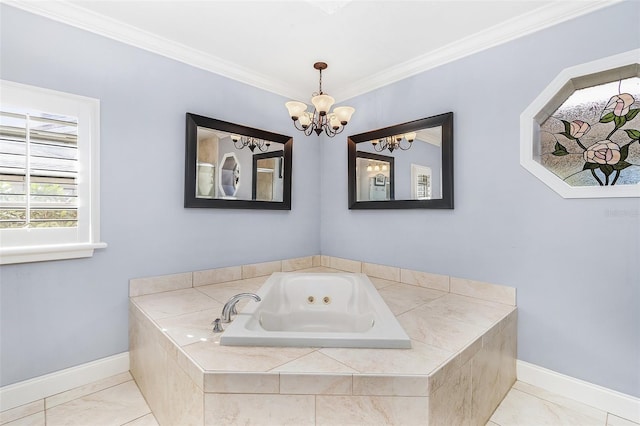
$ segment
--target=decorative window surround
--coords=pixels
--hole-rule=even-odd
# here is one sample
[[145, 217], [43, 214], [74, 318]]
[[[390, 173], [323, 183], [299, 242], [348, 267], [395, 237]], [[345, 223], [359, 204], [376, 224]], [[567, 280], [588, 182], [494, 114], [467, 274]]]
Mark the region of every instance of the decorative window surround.
[[564, 198], [599, 198], [622, 197], [640, 197], [640, 185], [592, 186], [570, 186], [540, 163], [540, 150], [539, 137], [540, 125], [573, 93], [577, 90], [598, 85], [619, 79], [640, 76], [640, 48], [628, 52], [572, 67], [563, 70], [522, 113], [520, 119], [520, 162], [522, 166]]

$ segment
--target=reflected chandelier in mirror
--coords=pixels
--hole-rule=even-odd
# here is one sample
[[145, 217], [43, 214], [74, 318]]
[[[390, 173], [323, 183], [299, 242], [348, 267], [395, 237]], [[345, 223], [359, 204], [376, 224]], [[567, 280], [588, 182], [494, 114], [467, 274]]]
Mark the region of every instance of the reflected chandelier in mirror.
[[185, 195], [184, 207], [291, 210], [292, 148], [293, 141], [291, 137], [198, 115], [187, 112], [186, 117]]
[[453, 112], [446, 113], [376, 130], [348, 137], [348, 193], [350, 209], [407, 209], [411, 208], [444, 209], [453, 209]]

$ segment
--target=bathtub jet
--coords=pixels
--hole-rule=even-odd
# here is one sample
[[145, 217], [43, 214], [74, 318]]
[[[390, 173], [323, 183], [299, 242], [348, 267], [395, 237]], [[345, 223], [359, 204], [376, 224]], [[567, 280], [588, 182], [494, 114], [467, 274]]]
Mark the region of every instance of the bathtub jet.
[[344, 273], [273, 273], [257, 293], [261, 302], [248, 304], [234, 319], [221, 336], [220, 344], [232, 346], [280, 346], [303, 347], [372, 348], [411, 348], [411, 341], [366, 274]]

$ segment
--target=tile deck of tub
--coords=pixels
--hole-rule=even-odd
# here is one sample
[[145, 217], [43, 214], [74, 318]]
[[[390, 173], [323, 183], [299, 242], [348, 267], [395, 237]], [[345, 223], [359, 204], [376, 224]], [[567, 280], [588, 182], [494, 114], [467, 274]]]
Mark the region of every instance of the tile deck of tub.
[[[231, 424], [255, 422], [305, 424], [367, 423], [372, 424], [485, 424], [515, 381], [516, 319], [515, 294], [500, 286], [463, 280], [445, 280], [440, 276], [333, 258], [307, 258], [192, 273], [151, 279], [131, 280], [130, 339], [131, 371], [160, 424]], [[365, 272], [412, 340], [412, 349], [363, 349], [219, 346], [220, 334], [212, 332], [210, 323], [220, 315], [224, 302], [236, 293], [257, 291], [271, 273], [279, 270], [305, 272]]]

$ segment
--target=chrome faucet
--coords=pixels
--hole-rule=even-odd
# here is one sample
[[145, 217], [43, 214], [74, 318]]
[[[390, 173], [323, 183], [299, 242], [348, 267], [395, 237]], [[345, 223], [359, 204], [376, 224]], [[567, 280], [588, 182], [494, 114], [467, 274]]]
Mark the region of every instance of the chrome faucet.
[[231, 297], [226, 303], [223, 308], [222, 313], [222, 322], [227, 323], [231, 322], [231, 314], [236, 313], [235, 306], [241, 299], [246, 298], [251, 298], [258, 302], [262, 299], [257, 295], [253, 293], [240, 293]]

